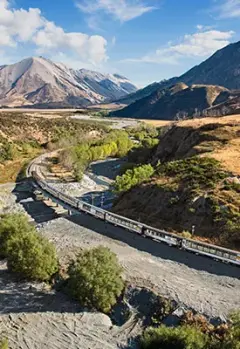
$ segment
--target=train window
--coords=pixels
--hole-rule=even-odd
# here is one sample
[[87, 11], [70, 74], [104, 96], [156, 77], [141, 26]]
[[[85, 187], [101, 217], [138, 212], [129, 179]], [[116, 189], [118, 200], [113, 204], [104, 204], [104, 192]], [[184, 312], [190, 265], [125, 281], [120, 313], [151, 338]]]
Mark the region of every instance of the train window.
[[223, 252], [218, 250], [217, 251], [216, 249], [215, 254], [221, 257], [223, 256]]

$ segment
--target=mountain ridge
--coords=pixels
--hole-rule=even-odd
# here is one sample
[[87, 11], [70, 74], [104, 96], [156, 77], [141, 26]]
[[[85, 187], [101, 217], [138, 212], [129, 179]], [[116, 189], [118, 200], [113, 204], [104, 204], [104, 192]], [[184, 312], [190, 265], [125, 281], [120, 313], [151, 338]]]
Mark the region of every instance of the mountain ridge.
[[13, 106], [30, 106], [42, 104], [47, 106], [49, 104], [75, 106], [86, 106], [107, 101], [125, 96], [129, 93], [137, 91], [137, 87], [131, 83], [128, 79], [119, 75], [105, 74], [85, 69], [76, 70], [68, 67], [62, 63], [56, 63], [43, 57], [30, 57], [14, 64], [0, 66], [0, 105]]
[[[119, 102], [124, 103], [124, 100], [129, 105], [149, 96], [159, 90], [169, 88], [175, 84], [180, 82], [189, 85], [212, 85], [221, 86], [230, 90], [240, 90], [240, 41], [229, 45], [217, 51], [210, 57], [206, 60], [198, 65], [192, 68], [180, 76], [154, 83], [145, 87], [144, 89], [141, 89], [136, 92], [131, 94], [126, 97], [121, 98]], [[130, 108], [126, 107], [124, 114], [128, 114], [128, 118], [133, 116], [129, 114]], [[141, 109], [141, 106], [138, 102], [137, 106]], [[119, 111], [119, 115], [123, 115], [123, 112]], [[131, 110], [134, 109], [132, 105]]]
[[120, 117], [129, 117], [143, 119], [153, 119], [170, 120], [188, 117], [211, 116], [219, 116], [233, 113], [240, 109], [240, 91], [232, 91], [222, 86], [197, 84], [189, 86], [184, 83], [179, 83], [164, 89], [160, 88], [148, 96], [136, 101], [125, 108], [112, 112], [112, 115]]

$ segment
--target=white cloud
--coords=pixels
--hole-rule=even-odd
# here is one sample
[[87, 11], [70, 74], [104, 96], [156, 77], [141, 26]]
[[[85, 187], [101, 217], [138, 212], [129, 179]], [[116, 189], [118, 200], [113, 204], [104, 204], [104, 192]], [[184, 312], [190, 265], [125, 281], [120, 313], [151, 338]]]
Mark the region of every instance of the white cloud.
[[[157, 49], [154, 53], [151, 53], [142, 57], [138, 59], [129, 59], [126, 61], [138, 62], [159, 63], [174, 64], [178, 64], [182, 58], [192, 58], [205, 57], [209, 56], [218, 50], [224, 47], [230, 43], [229, 41], [232, 37], [234, 33], [233, 31], [229, 31], [225, 32], [214, 30], [209, 30], [205, 31], [201, 31], [194, 34], [186, 34], [183, 38], [180, 43], [176, 44], [170, 44], [166, 47]], [[198, 28], [202, 30], [202, 27]]]
[[51, 54], [66, 51], [76, 55], [83, 61], [87, 61], [93, 64], [98, 64], [107, 60], [106, 49], [107, 43], [105, 39], [101, 36], [96, 35], [92, 36], [77, 32], [67, 33], [60, 27], [44, 18], [41, 13], [40, 9], [14, 9], [10, 7], [8, 0], [0, 0], [0, 46], [5, 47], [16, 47], [19, 42], [35, 44], [39, 53]]
[[60, 50], [67, 51], [71, 50], [72, 52], [77, 54], [82, 60], [89, 60], [93, 64], [98, 64], [107, 59], [106, 52], [106, 47], [107, 43], [105, 39], [101, 36], [95, 35], [91, 36], [81, 33], [74, 32], [70, 33], [66, 33], [62, 28], [57, 26], [52, 22], [46, 22], [44, 28], [38, 31], [36, 35], [33, 37], [33, 41], [38, 47], [38, 53], [43, 54], [47, 52], [55, 52]]
[[224, 0], [221, 4], [214, 7], [213, 10], [214, 12], [218, 12], [220, 18], [235, 18], [240, 17], [240, 0]]
[[114, 18], [123, 22], [131, 20], [155, 9], [156, 8], [152, 6], [148, 6], [144, 4], [138, 0], [83, 0], [77, 3], [77, 7], [82, 11], [89, 14], [93, 14], [94, 12], [103, 11], [108, 14], [113, 16]]

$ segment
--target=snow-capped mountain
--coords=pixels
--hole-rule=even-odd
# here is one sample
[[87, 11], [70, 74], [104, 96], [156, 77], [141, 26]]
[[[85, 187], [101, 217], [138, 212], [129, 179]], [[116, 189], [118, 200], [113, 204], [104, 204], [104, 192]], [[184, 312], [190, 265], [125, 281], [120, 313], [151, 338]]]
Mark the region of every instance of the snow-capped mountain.
[[62, 106], [87, 106], [93, 104], [115, 100], [135, 91], [138, 89], [127, 79], [119, 75], [104, 74], [84, 69], [76, 70], [69, 68], [61, 63], [55, 63], [42, 57], [32, 57], [23, 60], [15, 64], [0, 66], [0, 105], [17, 106], [31, 105]]

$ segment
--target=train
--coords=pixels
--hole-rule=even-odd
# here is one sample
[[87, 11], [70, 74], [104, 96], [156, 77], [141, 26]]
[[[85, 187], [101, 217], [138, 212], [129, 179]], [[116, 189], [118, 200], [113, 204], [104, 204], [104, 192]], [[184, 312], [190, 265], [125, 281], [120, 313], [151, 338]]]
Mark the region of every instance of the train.
[[36, 183], [42, 190], [57, 199], [66, 204], [75, 210], [84, 212], [113, 225], [127, 229], [127, 230], [146, 238], [149, 238], [157, 242], [161, 242], [182, 250], [184, 250], [220, 261], [238, 266], [240, 266], [240, 252], [214, 245], [179, 236], [179, 235], [155, 228], [147, 225], [105, 210], [63, 193], [50, 186], [48, 183], [38, 176], [37, 172], [35, 170], [30, 172]]

